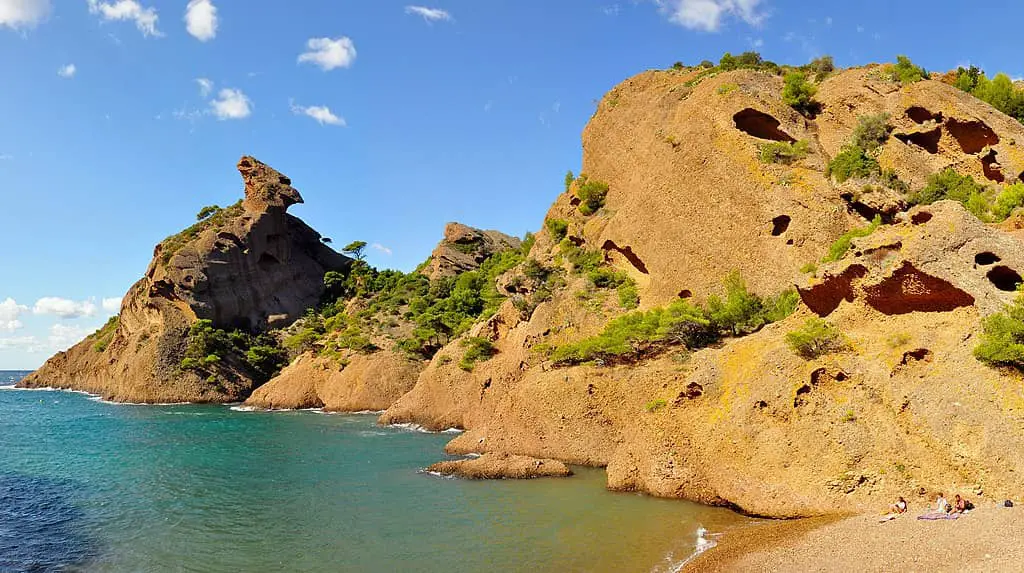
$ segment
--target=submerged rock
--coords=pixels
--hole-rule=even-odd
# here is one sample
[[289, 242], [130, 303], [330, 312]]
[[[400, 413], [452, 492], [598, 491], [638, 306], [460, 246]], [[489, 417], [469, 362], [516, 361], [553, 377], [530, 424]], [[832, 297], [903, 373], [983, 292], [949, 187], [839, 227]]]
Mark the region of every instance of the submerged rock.
[[571, 470], [562, 462], [549, 459], [538, 459], [526, 456], [494, 454], [486, 454], [480, 457], [462, 460], [439, 462], [428, 467], [427, 471], [470, 479], [527, 479], [543, 477], [567, 477], [572, 475]]

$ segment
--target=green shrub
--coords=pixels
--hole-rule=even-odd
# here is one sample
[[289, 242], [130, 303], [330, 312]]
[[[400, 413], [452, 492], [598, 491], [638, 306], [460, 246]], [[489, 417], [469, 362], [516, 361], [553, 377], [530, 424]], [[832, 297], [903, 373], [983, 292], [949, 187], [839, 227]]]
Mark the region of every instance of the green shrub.
[[882, 224], [881, 217], [877, 215], [868, 226], [849, 231], [836, 240], [830, 247], [828, 255], [822, 259], [823, 264], [838, 261], [845, 255], [852, 245], [852, 240], [858, 238], [866, 237], [870, 235]]
[[561, 256], [570, 263], [573, 272], [578, 273], [588, 273], [597, 269], [603, 264], [603, 255], [601, 251], [597, 250], [587, 250], [577, 246], [568, 240], [564, 240], [559, 244]]
[[545, 221], [545, 225], [553, 239], [556, 243], [562, 241], [566, 236], [568, 231], [569, 223], [568, 221], [561, 219], [549, 219]]
[[1011, 367], [1024, 372], [1024, 293], [1019, 293], [1012, 304], [1006, 306], [1001, 312], [989, 316], [983, 320], [983, 331], [980, 344], [974, 349], [974, 354], [977, 359], [990, 365]]
[[594, 214], [604, 206], [609, 187], [607, 183], [596, 180], [592, 181], [585, 175], [580, 175], [576, 180], [576, 195], [580, 201], [578, 208], [581, 214], [588, 216]]
[[1018, 182], [1003, 188], [996, 198], [995, 203], [991, 208], [992, 218], [996, 221], [1001, 221], [1006, 219], [1017, 209], [1024, 206], [1024, 184]]
[[527, 232], [522, 240], [520, 252], [524, 257], [528, 255], [536, 241], [536, 237], [534, 233], [530, 232]]
[[739, 89], [738, 85], [734, 83], [727, 83], [719, 86], [716, 91], [720, 95], [726, 95], [730, 93]]
[[497, 352], [490, 340], [480, 337], [471, 337], [462, 341], [461, 345], [467, 348], [459, 365], [460, 368], [466, 371], [471, 371], [477, 362], [488, 360]]
[[881, 170], [877, 161], [868, 155], [864, 149], [854, 146], [848, 146], [843, 148], [839, 154], [834, 157], [827, 166], [826, 175], [836, 178], [837, 182], [842, 183], [851, 178], [868, 178], [880, 174]]
[[767, 164], [778, 163], [789, 165], [801, 160], [807, 156], [810, 148], [808, 142], [804, 140], [801, 140], [793, 143], [787, 142], [773, 142], [762, 144], [759, 149], [759, 157], [761, 162]]
[[197, 213], [196, 217], [197, 221], [202, 221], [206, 219], [220, 211], [222, 209], [217, 205], [213, 205], [209, 206], [205, 206]]
[[976, 195], [980, 195], [985, 188], [979, 184], [970, 175], [961, 175], [952, 168], [947, 169], [929, 176], [927, 186], [912, 194], [908, 199], [912, 204], [927, 205], [945, 199], [957, 201], [967, 206]]
[[900, 54], [897, 58], [897, 62], [893, 67], [893, 81], [897, 81], [905, 85], [919, 81], [928, 77], [927, 72], [922, 68], [912, 63], [908, 57]]
[[587, 273], [588, 279], [593, 286], [598, 288], [607, 289], [617, 288], [631, 279], [624, 273], [608, 267], [600, 267]]
[[801, 69], [809, 73], [815, 74], [816, 81], [821, 82], [830, 74], [835, 70], [833, 56], [826, 55], [814, 59], [808, 64], [802, 67]]
[[785, 75], [782, 96], [783, 102], [803, 114], [810, 114], [815, 112], [818, 106], [814, 99], [817, 90], [816, 87], [808, 82], [805, 74], [801, 72], [790, 72]]
[[635, 282], [630, 280], [617, 287], [617, 293], [620, 307], [627, 310], [631, 310], [637, 308], [639, 305], [639, 294]]
[[225, 209], [219, 209], [186, 229], [165, 239], [160, 243], [161, 261], [165, 264], [183, 247], [208, 229], [217, 229], [243, 214], [242, 200]]
[[664, 399], [656, 399], [649, 402], [645, 405], [645, 410], [649, 413], [654, 413], [663, 409], [667, 407], [667, 401]]
[[869, 153], [872, 153], [882, 146], [887, 141], [892, 130], [892, 127], [889, 122], [891, 116], [887, 113], [876, 114], [861, 116], [855, 129], [852, 136], [852, 145]]
[[737, 273], [733, 273], [725, 280], [726, 292], [724, 299], [710, 296], [706, 308], [692, 304], [685, 300], [678, 300], [665, 307], [644, 311], [636, 311], [616, 318], [609, 322], [600, 334], [556, 348], [550, 357], [558, 364], [573, 364], [595, 360], [636, 359], [653, 346], [684, 346], [690, 349], [702, 348], [716, 342], [724, 335], [739, 335], [754, 331], [765, 324], [784, 318], [794, 311], [799, 299], [794, 291], [788, 291], [775, 298], [764, 299], [747, 291], [745, 283]]
[[449, 356], [445, 355], [437, 356], [436, 362], [439, 367], [442, 367], [450, 363], [454, 360]]
[[810, 262], [802, 266], [799, 270], [801, 273], [808, 274], [812, 274], [817, 272], [818, 268], [817, 264], [813, 262]]
[[572, 185], [576, 180], [576, 176], [574, 174], [571, 170], [567, 172], [564, 180], [565, 192], [568, 193], [571, 191]]
[[93, 347], [94, 351], [102, 353], [108, 348], [116, 333], [119, 323], [119, 315], [115, 315], [109, 319], [101, 328], [90, 336], [94, 340]]
[[805, 323], [802, 328], [788, 333], [785, 338], [788, 345], [794, 352], [806, 359], [815, 359], [826, 354], [842, 351], [848, 347], [844, 337], [834, 326], [819, 318], [810, 318]]

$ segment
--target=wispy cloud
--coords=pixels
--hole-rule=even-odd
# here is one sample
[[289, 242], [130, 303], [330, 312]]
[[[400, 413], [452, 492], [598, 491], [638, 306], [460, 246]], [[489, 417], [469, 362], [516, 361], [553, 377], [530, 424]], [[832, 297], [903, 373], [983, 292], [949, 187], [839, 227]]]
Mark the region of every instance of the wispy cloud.
[[324, 38], [312, 38], [307, 41], [307, 50], [298, 57], [298, 63], [310, 63], [316, 65], [325, 71], [329, 71], [338, 68], [350, 68], [358, 55], [353, 41], [349, 38], [344, 36], [336, 39]]
[[50, 328], [50, 333], [47, 338], [51, 349], [55, 351], [64, 351], [84, 339], [90, 332], [77, 325], [54, 324]]
[[101, 2], [97, 0], [88, 0], [89, 12], [98, 15], [105, 21], [133, 21], [138, 29], [146, 36], [162, 36], [161, 32], [157, 29], [158, 15], [155, 8], [145, 8], [136, 0], [117, 0], [113, 2]]
[[101, 306], [104, 311], [110, 312], [119, 313], [123, 298], [103, 298], [101, 302]]
[[57, 73], [59, 77], [66, 78], [71, 78], [75, 76], [77, 69], [74, 64], [70, 64], [60, 67]]
[[233, 120], [244, 119], [250, 116], [252, 112], [252, 101], [241, 90], [232, 88], [225, 88], [218, 91], [218, 97], [210, 102], [210, 108], [215, 117], [219, 120]]
[[613, 17], [619, 15], [621, 10], [619, 4], [614, 4], [609, 6], [605, 6], [601, 8], [602, 12], [607, 16], [611, 16]]
[[667, 15], [670, 21], [690, 29], [712, 32], [718, 31], [723, 21], [728, 17], [734, 17], [751, 25], [759, 25], [767, 15], [760, 9], [761, 0], [654, 0], [661, 12]]
[[33, 28], [48, 16], [51, 10], [51, 0], [0, 0], [0, 26], [6, 26], [14, 29]]
[[0, 337], [0, 349], [17, 349], [29, 353], [37, 353], [43, 351], [44, 347], [35, 336], [22, 336], [20, 337]]
[[427, 23], [431, 23], [441, 21], [451, 21], [452, 18], [449, 12], [441, 9], [418, 6], [410, 5], [412, 6], [406, 6], [405, 10], [406, 14], [421, 16]]
[[198, 78], [195, 80], [199, 87], [200, 92], [200, 96], [206, 98], [212, 91], [215, 83], [211, 80], [206, 78]]
[[297, 105], [291, 100], [290, 106], [293, 113], [297, 115], [305, 115], [315, 120], [321, 125], [328, 125], [344, 127], [347, 125], [345, 119], [336, 115], [326, 106], [310, 106], [306, 107]]
[[217, 33], [218, 23], [217, 9], [211, 0], [190, 0], [186, 8], [185, 20], [188, 33], [199, 40], [205, 42], [214, 39]]
[[392, 250], [384, 245], [375, 242], [369, 247], [380, 252], [385, 255], [390, 256], [392, 255]]
[[0, 154], [0, 161], [10, 161], [14, 159], [14, 156], [10, 154]]
[[32, 310], [33, 314], [40, 315], [52, 315], [64, 319], [70, 319], [95, 316], [97, 309], [95, 302], [89, 301], [77, 301], [56, 297], [43, 297], [36, 302]]

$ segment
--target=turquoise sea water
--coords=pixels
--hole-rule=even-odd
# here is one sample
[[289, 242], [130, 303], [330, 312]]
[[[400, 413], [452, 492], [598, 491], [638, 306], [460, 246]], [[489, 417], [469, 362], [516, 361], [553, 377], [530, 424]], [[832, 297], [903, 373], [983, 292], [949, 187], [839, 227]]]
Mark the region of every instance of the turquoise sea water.
[[[0, 391], [0, 572], [35, 571], [163, 572], [378, 571], [668, 571], [693, 551], [698, 525], [716, 531], [745, 521], [731, 512], [686, 503], [604, 491], [604, 471], [580, 468], [574, 478], [482, 482], [437, 478], [420, 469], [444, 457], [443, 446], [452, 436], [377, 426], [373, 415], [326, 415], [314, 412], [242, 413], [222, 406], [129, 406], [105, 404], [78, 393]], [[10, 384], [13, 374], [0, 372], [0, 386]]]

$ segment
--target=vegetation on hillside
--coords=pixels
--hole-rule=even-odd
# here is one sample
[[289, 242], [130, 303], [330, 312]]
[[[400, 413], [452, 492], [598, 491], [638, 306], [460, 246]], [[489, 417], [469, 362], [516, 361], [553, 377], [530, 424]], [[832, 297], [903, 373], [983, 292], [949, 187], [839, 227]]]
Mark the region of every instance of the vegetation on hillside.
[[929, 76], [926, 70], [922, 67], [915, 65], [906, 55], [898, 55], [896, 64], [892, 65], [892, 80], [900, 83], [906, 85], [928, 78]]
[[1002, 312], [991, 315], [984, 319], [983, 326], [984, 330], [980, 343], [974, 350], [975, 357], [983, 362], [996, 366], [1007, 366], [1024, 372], [1024, 293], [1019, 292], [1014, 302], [1006, 307]]
[[827, 354], [844, 351], [848, 346], [845, 337], [836, 327], [817, 317], [807, 319], [801, 328], [787, 333], [786, 338], [787, 345], [797, 354], [806, 359], [811, 360]]
[[951, 80], [954, 86], [988, 103], [1000, 111], [1024, 123], [1024, 89], [1017, 87], [1008, 75], [1001, 73], [989, 79], [982, 70], [974, 66], [967, 68], [959, 67]]
[[227, 208], [221, 208], [217, 206], [204, 207], [197, 215], [198, 222], [178, 233], [167, 238], [160, 243], [161, 253], [161, 260], [165, 265], [184, 246], [209, 228], [218, 229], [231, 220], [239, 216], [243, 213], [242, 201], [241, 200]]
[[247, 367], [257, 382], [265, 382], [275, 375], [287, 364], [287, 354], [279, 345], [276, 339], [270, 334], [253, 334], [239, 330], [228, 331], [214, 327], [212, 320], [197, 320], [190, 328], [187, 338], [187, 349], [180, 365], [183, 369], [195, 371], [209, 377], [211, 382], [216, 380], [217, 366], [223, 362]]
[[606, 197], [609, 190], [609, 185], [604, 182], [596, 180], [591, 180], [586, 174], [582, 174], [575, 178], [573, 182], [570, 186], [575, 186], [575, 194], [579, 202], [578, 209], [581, 214], [589, 216], [594, 214], [604, 206]]
[[115, 315], [109, 319], [104, 325], [89, 337], [93, 342], [93, 349], [97, 352], [104, 352], [112, 341], [119, 325], [119, 315]]
[[760, 145], [759, 150], [759, 158], [762, 163], [771, 164], [775, 163], [779, 164], [790, 165], [805, 158], [809, 154], [810, 148], [809, 143], [805, 140], [800, 140], [792, 143], [788, 142], [771, 142]]
[[1018, 208], [1024, 205], [1024, 183], [1019, 182], [1003, 186], [986, 186], [979, 183], [969, 175], [961, 175], [951, 167], [930, 176], [925, 187], [909, 195], [908, 200], [913, 204], [927, 205], [941, 200], [951, 200], [959, 202], [969, 211], [984, 222], [999, 222], [1005, 220]]
[[550, 358], [558, 365], [576, 364], [596, 360], [629, 362], [671, 346], [680, 346], [690, 349], [706, 347], [728, 336], [740, 336], [754, 332], [766, 324], [780, 320], [795, 311], [798, 301], [796, 291], [788, 290], [775, 297], [762, 297], [748, 291], [745, 283], [738, 273], [732, 273], [725, 280], [725, 297], [710, 296], [705, 305], [693, 304], [685, 300], [676, 300], [666, 307], [628, 313], [610, 321], [599, 335], [555, 348]]
[[807, 77], [805, 73], [800, 71], [794, 71], [786, 74], [784, 78], [784, 88], [782, 94], [783, 102], [804, 115], [814, 115], [820, 107], [820, 104], [813, 99], [818, 89], [812, 84], [807, 81]]
[[822, 263], [828, 263], [838, 261], [847, 253], [851, 246], [853, 239], [869, 236], [882, 225], [881, 216], [876, 216], [868, 226], [851, 230], [839, 237], [830, 247], [828, 254], [822, 259]]
[[888, 122], [889, 118], [888, 114], [877, 114], [861, 116], [848, 144], [832, 160], [827, 166], [826, 175], [835, 178], [837, 182], [842, 183], [852, 178], [878, 180], [882, 181], [894, 178], [894, 175], [884, 174], [876, 158], [881, 148], [888, 139], [892, 129]]

